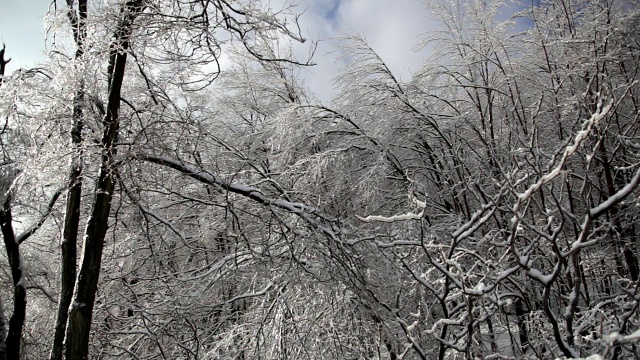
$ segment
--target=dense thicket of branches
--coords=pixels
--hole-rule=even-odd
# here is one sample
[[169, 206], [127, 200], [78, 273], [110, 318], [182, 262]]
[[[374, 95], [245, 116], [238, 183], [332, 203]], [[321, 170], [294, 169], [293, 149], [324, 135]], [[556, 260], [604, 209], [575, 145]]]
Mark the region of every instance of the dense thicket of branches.
[[[442, 25], [421, 42], [432, 54], [409, 83], [399, 80], [361, 36], [343, 38], [340, 50], [349, 62], [336, 82], [337, 95], [331, 105], [318, 103], [300, 81], [298, 69], [309, 61], [292, 57], [294, 42], [301, 42], [294, 6], [270, 7], [257, 1], [116, 0], [97, 3], [69, 0], [51, 11], [52, 50], [47, 64], [0, 77], [2, 229], [6, 251], [0, 286], [0, 350], [6, 359], [115, 359], [332, 359], [577, 358], [597, 354], [608, 359], [638, 357], [640, 287], [638, 210], [640, 206], [640, 6], [636, 1], [549, 0], [524, 7], [500, 1], [428, 2], [431, 14]], [[506, 21], [500, 11], [521, 9]]]

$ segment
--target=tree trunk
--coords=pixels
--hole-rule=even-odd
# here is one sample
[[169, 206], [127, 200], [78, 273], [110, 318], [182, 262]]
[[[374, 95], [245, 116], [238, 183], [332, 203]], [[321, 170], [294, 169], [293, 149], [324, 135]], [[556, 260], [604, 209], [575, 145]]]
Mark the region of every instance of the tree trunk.
[[[6, 349], [6, 343], [7, 327], [4, 309], [4, 305], [0, 298], [0, 359], [5, 359]], [[9, 61], [4, 59], [5, 47], [3, 43], [3, 47], [0, 51], [0, 87], [2, 84], [6, 65]]]
[[0, 224], [11, 271], [14, 288], [14, 300], [13, 313], [10, 319], [8, 334], [6, 340], [6, 351], [5, 355], [6, 359], [19, 359], [23, 327], [26, 315], [26, 291], [22, 279], [22, 269], [18, 243], [12, 225], [11, 200], [11, 195], [7, 194], [1, 210], [0, 208]]
[[525, 322], [526, 320], [526, 313], [523, 306], [522, 300], [519, 298], [515, 300], [514, 305], [517, 321], [519, 333], [520, 348], [523, 355], [526, 353], [529, 347], [529, 343], [527, 327]]
[[3, 46], [1, 50], [0, 51], [0, 85], [2, 85], [4, 75], [6, 66], [10, 61], [11, 59], [6, 60], [4, 57], [5, 51], [5, 47], [3, 43]]
[[[629, 274], [634, 282], [638, 280], [638, 260], [634, 253], [628, 248], [634, 241], [635, 233], [624, 227], [620, 219], [621, 210], [623, 209], [621, 205], [612, 206], [609, 212], [613, 226], [611, 230], [615, 248], [615, 256], [618, 272], [622, 276]], [[613, 196], [617, 191], [615, 184], [611, 161], [608, 157], [608, 153], [604, 144], [604, 139], [602, 139], [599, 148], [601, 155], [601, 160], [603, 168], [603, 173], [609, 197]], [[627, 267], [622, 267], [622, 259]]]
[[[82, 142], [84, 90], [84, 81], [81, 80], [73, 99], [73, 126], [71, 130], [71, 139], [73, 151], [69, 176], [69, 190], [68, 190], [61, 251], [60, 297], [58, 304], [54, 338], [50, 356], [51, 360], [62, 360], [64, 338], [68, 317], [69, 307], [71, 303], [76, 276], [77, 236], [79, 227], [82, 186], [82, 173], [83, 165]], [[71, 2], [69, 2], [68, 16], [72, 27], [77, 48], [75, 56], [76, 61], [83, 56], [84, 50], [83, 44], [86, 32], [85, 25], [87, 14], [87, 0], [79, 0], [78, 7], [78, 16], [73, 8]]]
[[0, 359], [5, 359], [6, 357], [6, 345], [7, 327], [4, 309], [4, 305], [1, 299], [0, 300]]
[[66, 337], [66, 360], [88, 359], [90, 329], [101, 264], [101, 259], [108, 223], [114, 186], [114, 158], [116, 154], [114, 143], [117, 138], [119, 123], [118, 115], [130, 36], [132, 31], [133, 22], [143, 9], [143, 0], [132, 0], [123, 5], [122, 12], [123, 18], [115, 34], [109, 64], [109, 95], [106, 115], [104, 121], [105, 127], [101, 143], [103, 150], [91, 216], [87, 225], [82, 260], [75, 286], [73, 301], [70, 308]]

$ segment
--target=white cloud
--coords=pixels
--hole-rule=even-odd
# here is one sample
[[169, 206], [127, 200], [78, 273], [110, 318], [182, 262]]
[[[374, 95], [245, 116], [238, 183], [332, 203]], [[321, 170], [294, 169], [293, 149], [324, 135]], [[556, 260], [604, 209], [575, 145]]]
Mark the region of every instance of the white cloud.
[[319, 38], [320, 44], [315, 58], [316, 66], [304, 72], [307, 84], [321, 100], [329, 100], [333, 92], [331, 82], [338, 74], [341, 65], [335, 62], [339, 54], [330, 53], [336, 44], [335, 37], [357, 33], [366, 38], [369, 45], [382, 59], [396, 76], [406, 81], [410, 80], [412, 71], [416, 70], [425, 58], [424, 53], [415, 53], [412, 48], [419, 42], [419, 36], [430, 29], [430, 22], [427, 11], [419, 0], [336, 0], [332, 1], [320, 0], [302, 0], [299, 5], [308, 11], [301, 17], [302, 28], [306, 30], [312, 39]]

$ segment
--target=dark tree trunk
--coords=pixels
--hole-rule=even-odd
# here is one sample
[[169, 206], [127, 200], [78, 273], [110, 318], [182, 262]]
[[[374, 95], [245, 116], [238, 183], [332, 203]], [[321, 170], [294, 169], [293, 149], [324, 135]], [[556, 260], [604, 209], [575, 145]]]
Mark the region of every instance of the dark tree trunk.
[[4, 57], [5, 51], [5, 47], [3, 43], [3, 46], [1, 50], [0, 51], [0, 85], [2, 85], [3, 79], [5, 72], [6, 64], [8, 64], [9, 63], [11, 59], [5, 59]]
[[523, 306], [522, 300], [518, 298], [514, 303], [515, 312], [516, 314], [519, 333], [520, 347], [523, 355], [526, 353], [529, 347], [529, 343], [527, 327], [525, 321], [526, 313]]
[[132, 0], [123, 5], [122, 12], [123, 17], [114, 37], [109, 65], [109, 95], [106, 115], [104, 121], [105, 126], [101, 143], [103, 149], [100, 169], [95, 192], [95, 196], [90, 218], [86, 230], [82, 261], [74, 291], [74, 297], [70, 309], [66, 337], [66, 360], [72, 360], [88, 359], [90, 329], [101, 264], [101, 260], [105, 236], [107, 230], [115, 179], [114, 174], [115, 169], [114, 162], [116, 151], [114, 144], [117, 138], [119, 123], [118, 115], [130, 36], [135, 18], [143, 11], [143, 0]]
[[22, 273], [21, 262], [18, 243], [12, 226], [11, 197], [8, 193], [0, 211], [0, 226], [3, 236], [7, 255], [9, 262], [14, 288], [14, 300], [13, 313], [9, 322], [9, 329], [6, 341], [6, 348], [5, 359], [19, 359], [23, 327], [26, 315], [26, 291], [22, 279]]
[[639, 268], [638, 261], [632, 250], [627, 245], [623, 251], [623, 253], [624, 257], [627, 264], [628, 268], [631, 278], [634, 282], [637, 282], [639, 277]]

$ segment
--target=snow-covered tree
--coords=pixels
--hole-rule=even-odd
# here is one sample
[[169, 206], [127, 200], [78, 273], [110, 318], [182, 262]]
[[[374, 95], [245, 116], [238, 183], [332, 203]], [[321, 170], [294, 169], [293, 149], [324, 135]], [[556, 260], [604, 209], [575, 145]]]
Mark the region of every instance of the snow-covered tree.
[[433, 50], [410, 81], [401, 81], [361, 35], [344, 36], [338, 50], [346, 64], [336, 82], [337, 95], [331, 104], [319, 104], [301, 80], [300, 67], [311, 64], [309, 59], [295, 59], [292, 42], [300, 42], [295, 5], [274, 6], [258, 1], [135, 0], [94, 2], [70, 0], [50, 12], [51, 59], [40, 67], [3, 76], [0, 88], [2, 224], [8, 274], [2, 283], [0, 308], [0, 335], [8, 357], [39, 358], [63, 359], [110, 358], [186, 359], [257, 358], [418, 358], [423, 359], [588, 357], [619, 358], [637, 356], [639, 266], [638, 262], [639, 102], [638, 3], [552, 0], [525, 6], [505, 1], [437, 1], [426, 4], [441, 26], [418, 45]]

